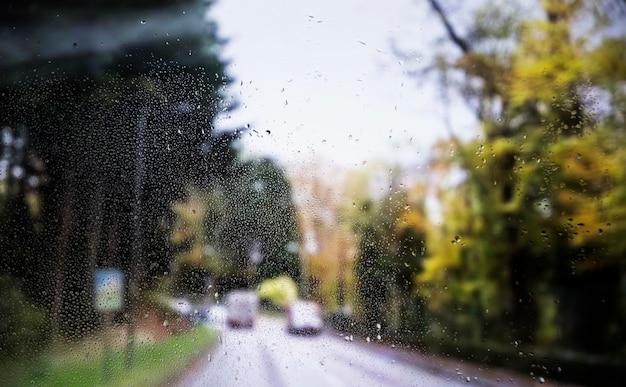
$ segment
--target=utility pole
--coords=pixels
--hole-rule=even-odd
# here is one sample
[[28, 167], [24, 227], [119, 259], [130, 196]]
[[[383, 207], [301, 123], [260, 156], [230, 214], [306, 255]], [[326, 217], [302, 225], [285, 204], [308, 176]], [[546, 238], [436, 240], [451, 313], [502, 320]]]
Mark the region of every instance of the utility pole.
[[137, 147], [135, 163], [134, 194], [134, 198], [132, 206], [133, 238], [132, 242], [130, 275], [128, 281], [129, 287], [128, 291], [129, 303], [128, 313], [129, 317], [128, 334], [128, 339], [126, 351], [126, 366], [130, 368], [133, 364], [134, 341], [136, 330], [136, 311], [138, 304], [140, 291], [139, 286], [142, 280], [143, 274], [143, 240], [142, 219], [143, 183], [145, 168], [145, 133], [147, 125], [147, 115], [144, 107], [139, 112], [137, 124]]

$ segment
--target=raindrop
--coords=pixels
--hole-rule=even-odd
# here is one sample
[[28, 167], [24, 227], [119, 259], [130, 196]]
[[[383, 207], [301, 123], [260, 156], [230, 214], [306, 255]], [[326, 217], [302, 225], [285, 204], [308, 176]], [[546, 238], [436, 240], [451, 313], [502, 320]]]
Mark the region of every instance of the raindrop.
[[145, 20], [141, 20], [140, 24], [141, 23], [143, 25], [147, 24], [146, 23], [146, 21]]
[[543, 377], [539, 377], [538, 380], [541, 384], [545, 383], [545, 379]]

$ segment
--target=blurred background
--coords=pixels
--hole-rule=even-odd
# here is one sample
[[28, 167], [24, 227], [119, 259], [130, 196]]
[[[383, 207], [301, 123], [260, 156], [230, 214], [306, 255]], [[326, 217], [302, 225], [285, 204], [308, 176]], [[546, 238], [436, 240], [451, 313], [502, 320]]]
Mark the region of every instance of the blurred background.
[[[9, 385], [165, 384], [184, 379], [199, 355], [210, 361], [193, 372], [201, 385], [225, 370], [240, 370], [230, 381], [270, 367], [256, 359], [245, 369], [227, 361], [228, 340], [248, 340], [242, 356], [284, 340], [301, 349], [318, 339], [317, 352], [290, 355], [291, 348], [271, 350], [278, 364], [311, 356], [322, 378], [326, 360], [350, 345], [375, 343], [384, 362], [403, 352], [413, 363], [452, 357], [456, 363], [435, 362], [447, 377], [441, 384], [473, 381], [457, 367], [470, 363], [481, 369], [503, 368], [520, 383], [570, 383], [586, 385], [622, 385], [626, 379], [626, 152], [626, 38], [624, 1], [531, 0], [526, 2], [433, 0], [376, 2], [202, 1], [27, 1], [3, 3], [0, 23], [0, 377]], [[433, 384], [409, 369], [391, 368], [381, 385]], [[236, 321], [226, 295], [242, 288], [255, 295]], [[283, 338], [283, 330], [321, 334], [306, 341]], [[314, 303], [301, 320], [295, 311], [305, 299]], [[346, 360], [369, 359], [365, 349]], [[347, 383], [349, 371], [341, 369], [337, 377]], [[283, 384], [292, 385], [289, 372], [282, 371]], [[162, 358], [176, 357], [163, 368]]]

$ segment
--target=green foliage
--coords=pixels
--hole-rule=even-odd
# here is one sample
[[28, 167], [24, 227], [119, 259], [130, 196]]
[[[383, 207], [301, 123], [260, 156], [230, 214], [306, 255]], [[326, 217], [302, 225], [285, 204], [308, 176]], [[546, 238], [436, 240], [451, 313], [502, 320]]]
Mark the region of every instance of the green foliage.
[[[228, 194], [226, 205], [227, 211], [224, 218], [224, 227], [222, 231], [222, 246], [227, 249], [233, 265], [240, 269], [250, 270], [251, 285], [258, 284], [262, 279], [275, 277], [285, 274], [299, 282], [300, 278], [300, 262], [298, 252], [289, 248], [294, 243], [299, 244], [299, 237], [295, 207], [291, 194], [291, 187], [282, 170], [271, 160], [263, 159], [256, 161], [246, 161], [237, 165], [233, 178], [225, 182], [224, 189]], [[254, 262], [253, 255], [258, 253], [258, 262]]]
[[[443, 208], [441, 226], [429, 232], [429, 256], [418, 279], [422, 285], [429, 309], [436, 317], [434, 324], [442, 338], [462, 337], [473, 342], [489, 339], [557, 344], [565, 347], [596, 352], [616, 350], [615, 340], [625, 333], [619, 324], [624, 317], [622, 284], [625, 270], [623, 234], [626, 220], [626, 176], [623, 171], [624, 120], [623, 55], [626, 50], [623, 38], [611, 38], [599, 32], [602, 25], [582, 2], [553, 0], [543, 3], [544, 19], [512, 19], [507, 10], [478, 10], [471, 49], [442, 69], [454, 68], [465, 81], [460, 91], [475, 108], [484, 133], [479, 140], [465, 143], [452, 139], [454, 158], [442, 162], [446, 171], [463, 170], [464, 179], [459, 185], [441, 190], [438, 196]], [[581, 38], [579, 21], [583, 19], [595, 24], [590, 29], [599, 33], [596, 44]], [[484, 27], [486, 13], [498, 19], [489, 21], [491, 29]], [[593, 317], [583, 311], [591, 309], [598, 311]], [[557, 307], [545, 308], [546, 303], [557, 302]]]
[[170, 229], [170, 241], [175, 247], [174, 291], [180, 294], [203, 294], [207, 292], [206, 281], [210, 280], [222, 287], [224, 291], [240, 286], [252, 287], [265, 279], [285, 275], [298, 280], [300, 273], [299, 253], [291, 247], [299, 241], [294, 204], [291, 195], [291, 188], [282, 171], [270, 160], [254, 161], [238, 162], [232, 166], [236, 171], [204, 189], [190, 186], [185, 199], [172, 204], [174, 219]]
[[[71, 12], [60, 2], [42, 5], [41, 15], [54, 8], [54, 14], [66, 15], [62, 24], [53, 28], [62, 36], [67, 36], [79, 24], [83, 29], [113, 19], [121, 32], [136, 28], [136, 13], [147, 15], [165, 23], [185, 24], [185, 35], [171, 34], [169, 43], [144, 34], [132, 42], [96, 42], [78, 40], [79, 49], [68, 53], [62, 49], [68, 42], [64, 39], [50, 43], [46, 50], [50, 57], [43, 60], [35, 53], [20, 58], [19, 66], [0, 64], [0, 126], [24, 129], [25, 158], [20, 166], [28, 172], [19, 184], [23, 192], [9, 192], [4, 177], [0, 183], [4, 202], [18, 201], [27, 196], [36, 198], [40, 205], [40, 218], [30, 221], [22, 207], [13, 205], [2, 220], [1, 248], [11, 244], [10, 254], [2, 254], [2, 272], [8, 262], [15, 267], [8, 271], [22, 282], [25, 295], [36, 304], [45, 306], [51, 318], [50, 328], [54, 335], [66, 334], [71, 337], [94, 328], [96, 317], [90, 292], [93, 270], [97, 266], [121, 267], [130, 283], [127, 307], [132, 309], [140, 290], [148, 288], [168, 272], [175, 255], [162, 225], [168, 223], [170, 204], [184, 195], [186, 187], [192, 184], [204, 187], [227, 174], [235, 156], [231, 144], [237, 136], [229, 132], [214, 133], [213, 120], [218, 111], [222, 89], [228, 82], [219, 53], [220, 42], [213, 23], [205, 19], [206, 1], [189, 1], [182, 5], [189, 12], [177, 12], [178, 8], [168, 8], [161, 2], [151, 3], [140, 1], [131, 5], [108, 7], [108, 3], [98, 2]], [[34, 8], [16, 7], [15, 29], [3, 38], [10, 44], [34, 38], [29, 30], [45, 34], [50, 21], [31, 16]], [[38, 186], [28, 186], [28, 176], [38, 177]], [[4, 226], [4, 220], [19, 218], [14, 227]], [[198, 284], [189, 284], [190, 289], [198, 289]]]
[[359, 238], [357, 259], [354, 267], [358, 299], [360, 303], [360, 322], [369, 334], [379, 331], [377, 324], [382, 325], [382, 332], [397, 339], [419, 340], [425, 324], [422, 295], [416, 286], [417, 275], [422, 269], [422, 262], [428, 254], [425, 244], [428, 223], [424, 215], [424, 206], [419, 185], [414, 191], [399, 189], [377, 201], [363, 198], [357, 201], [357, 213], [353, 215], [353, 228]]
[[[159, 385], [170, 382], [211, 346], [217, 341], [217, 334], [203, 327], [197, 327], [191, 331], [179, 334], [160, 342], [143, 344], [136, 347], [134, 367], [126, 368], [124, 347], [113, 348], [112, 353], [105, 355], [102, 340], [82, 350], [74, 348], [46, 352], [29, 362], [24, 362], [15, 369], [3, 372], [3, 383], [18, 386], [30, 384], [43, 385], [97, 385], [120, 386]], [[110, 368], [106, 374], [104, 370], [105, 356]]]
[[1, 274], [0, 279], [0, 293], [2, 297], [0, 301], [0, 315], [4, 317], [0, 318], [0, 355], [7, 359], [24, 358], [32, 357], [37, 354], [37, 351], [46, 345], [49, 339], [48, 335], [45, 312], [29, 303], [28, 299], [23, 295], [18, 282], [6, 274]]

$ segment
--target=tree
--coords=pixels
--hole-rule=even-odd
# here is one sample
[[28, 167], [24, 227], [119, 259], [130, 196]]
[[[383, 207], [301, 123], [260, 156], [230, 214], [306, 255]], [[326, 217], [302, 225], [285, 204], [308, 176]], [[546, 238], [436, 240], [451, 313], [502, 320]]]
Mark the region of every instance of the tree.
[[205, 295], [207, 279], [216, 284], [220, 292], [225, 292], [233, 288], [258, 286], [263, 280], [286, 275], [296, 281], [300, 280], [300, 262], [297, 248], [299, 241], [296, 214], [289, 183], [279, 167], [269, 159], [244, 161], [237, 160], [232, 167], [232, 173], [213, 182], [208, 188], [190, 184], [186, 197], [172, 205], [174, 217], [171, 227], [170, 240], [176, 251], [173, 266], [175, 274], [175, 291], [185, 295]]
[[[459, 48], [460, 54], [452, 59], [439, 58], [446, 79], [458, 80], [459, 89], [476, 112], [484, 135], [480, 140], [464, 144], [453, 138], [456, 164], [465, 172], [465, 181], [450, 194], [457, 203], [444, 221], [454, 225], [445, 239], [463, 241], [463, 248], [455, 252], [456, 259], [444, 258], [446, 248], [434, 244], [432, 262], [427, 262], [422, 281], [436, 287], [445, 284], [465, 291], [439, 301], [449, 306], [466, 304], [479, 313], [471, 318], [484, 325], [486, 312], [504, 317], [511, 340], [534, 341], [543, 318], [537, 305], [547, 287], [559, 300], [564, 345], [595, 351], [607, 347], [609, 327], [615, 327], [618, 288], [624, 269], [622, 243], [607, 237], [601, 223], [621, 226], [623, 219], [622, 175], [611, 167], [622, 158], [608, 142], [623, 143], [619, 113], [623, 99], [621, 91], [608, 83], [623, 84], [623, 69], [614, 58], [624, 51], [624, 40], [610, 38], [597, 18], [596, 8], [577, 1], [547, 1], [542, 4], [544, 17], [537, 20], [518, 20], [519, 12], [501, 3], [479, 10], [467, 38], [458, 34], [439, 1], [431, 0], [431, 5], [444, 24], [450, 40]], [[606, 91], [613, 97], [606, 106], [609, 114], [594, 112], [593, 94]], [[591, 20], [600, 44], [581, 38], [579, 19]], [[600, 318], [579, 313], [583, 305], [604, 311]], [[601, 289], [591, 297], [582, 295], [589, 289]], [[449, 273], [444, 276], [433, 271], [443, 269]], [[594, 334], [581, 339], [583, 330]]]
[[236, 165], [232, 178], [225, 182], [224, 189], [227, 193], [227, 209], [221, 243], [226, 248], [234, 266], [240, 269], [245, 269], [245, 273], [240, 272], [244, 277], [243, 282], [250, 286], [258, 284], [264, 279], [277, 277], [284, 274], [292, 278], [296, 283], [300, 283], [300, 263], [298, 247], [300, 243], [295, 206], [291, 194], [291, 186], [282, 170], [272, 161], [267, 159], [240, 162]]
[[423, 186], [417, 183], [409, 188], [401, 188], [398, 177], [398, 171], [391, 169], [390, 173], [391, 177], [385, 193], [378, 199], [365, 196], [353, 198], [356, 210], [352, 217], [354, 231], [358, 237], [358, 251], [354, 267], [357, 293], [361, 308], [361, 318], [368, 333], [376, 332], [383, 333], [394, 339], [409, 341], [421, 340], [425, 325], [422, 294], [417, 286], [417, 276], [421, 272], [423, 261], [428, 254], [425, 243], [429, 223], [425, 216]]
[[225, 202], [224, 193], [216, 188], [208, 191], [190, 187], [186, 198], [173, 204], [174, 220], [170, 228], [170, 242], [174, 246], [176, 258], [172, 265], [173, 272], [170, 278], [173, 282], [173, 291], [175, 296], [188, 296], [197, 298], [203, 296], [207, 293], [209, 283], [228, 273], [231, 268], [227, 263], [224, 256], [220, 251], [222, 247], [220, 243], [221, 230], [224, 226], [223, 221], [225, 210]]
[[[130, 286], [126, 303], [132, 314], [140, 293], [166, 272], [173, 255], [161, 224], [168, 221], [170, 204], [183, 196], [188, 183], [206, 184], [228, 173], [227, 164], [233, 160], [231, 144], [238, 136], [232, 133], [215, 134], [212, 123], [220, 108], [221, 89], [229, 81], [224, 72], [224, 64], [218, 56], [220, 43], [214, 24], [204, 20], [205, 3], [185, 1], [172, 6], [141, 2], [95, 2], [77, 12], [68, 12], [61, 27], [50, 27], [47, 15], [63, 6], [72, 9], [77, 3], [56, 2], [41, 4], [36, 1], [27, 1], [14, 8], [15, 22], [24, 27], [15, 29], [7, 38], [16, 44], [38, 38], [49, 48], [39, 56], [26, 57], [9, 52], [0, 67], [1, 77], [0, 119], [3, 126], [26, 128], [29, 140], [27, 155], [44, 161], [46, 178], [36, 189], [41, 202], [41, 243], [29, 254], [37, 262], [35, 275], [24, 283], [25, 294], [38, 293], [37, 300], [47, 306], [55, 334], [75, 335], [91, 328], [95, 319], [91, 291], [93, 270], [97, 266], [118, 266], [124, 269]], [[103, 42], [73, 35], [71, 27], [84, 27], [86, 36], [106, 22], [115, 23], [116, 27]], [[65, 38], [49, 42], [47, 30], [54, 28]], [[147, 23], [139, 23], [136, 16], [138, 10], [146, 17]], [[186, 23], [185, 34], [174, 28], [177, 23]], [[68, 52], [65, 45], [73, 46], [75, 50]], [[51, 274], [48, 264], [55, 261]]]
[[[301, 290], [304, 297], [313, 299], [321, 303], [328, 312], [341, 314], [345, 317], [352, 313], [356, 302], [354, 288], [354, 275], [353, 271], [357, 240], [350, 224], [349, 212], [353, 205], [352, 195], [341, 171], [330, 166], [319, 163], [313, 163], [291, 170], [290, 176], [294, 189], [298, 214], [300, 232], [303, 243], [301, 249], [303, 273]], [[359, 190], [353, 186], [349, 188]]]

